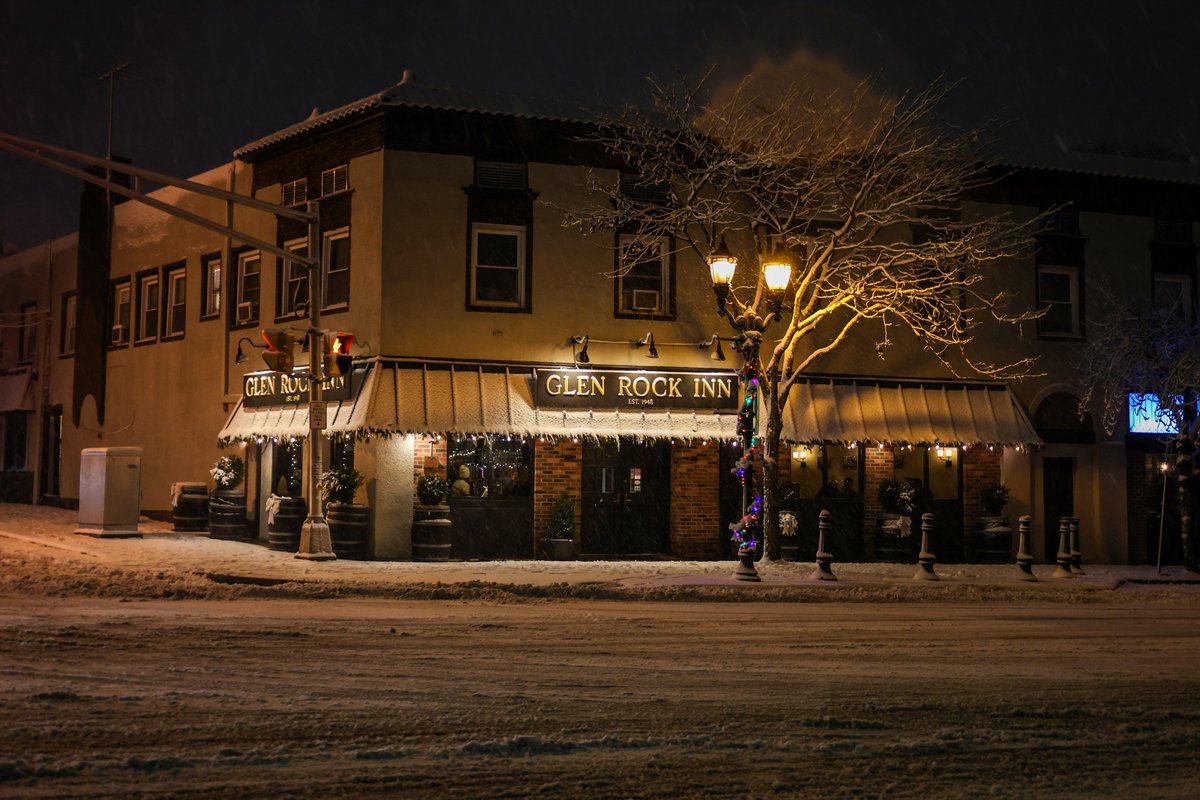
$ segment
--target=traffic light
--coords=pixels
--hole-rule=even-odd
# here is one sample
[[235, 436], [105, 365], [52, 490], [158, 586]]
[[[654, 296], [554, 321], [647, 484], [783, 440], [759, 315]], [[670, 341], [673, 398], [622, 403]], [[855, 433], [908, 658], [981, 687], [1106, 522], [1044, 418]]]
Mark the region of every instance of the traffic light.
[[273, 371], [291, 374], [293, 365], [293, 338], [291, 333], [284, 329], [272, 328], [262, 330], [263, 339], [266, 343], [266, 350], [263, 354], [263, 359], [269, 369]]
[[352, 357], [350, 353], [350, 348], [354, 338], [352, 334], [346, 333], [332, 333], [329, 338], [329, 346], [325, 361], [325, 376], [330, 377], [340, 377], [346, 375], [350, 372], [352, 364]]

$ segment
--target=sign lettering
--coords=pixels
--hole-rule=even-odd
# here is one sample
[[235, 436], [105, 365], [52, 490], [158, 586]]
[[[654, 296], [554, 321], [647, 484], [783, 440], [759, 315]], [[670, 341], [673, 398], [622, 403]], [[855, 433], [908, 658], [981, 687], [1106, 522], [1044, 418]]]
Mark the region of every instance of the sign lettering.
[[715, 373], [550, 369], [535, 370], [535, 402], [539, 407], [683, 410], [737, 410], [737, 376], [733, 373]]
[[[243, 376], [243, 406], [247, 408], [304, 404], [309, 402], [309, 377], [307, 373], [308, 366], [295, 368], [290, 375], [276, 372], [264, 372], [248, 373]], [[322, 382], [323, 399], [335, 401], [349, 399], [351, 395], [351, 386], [350, 375], [327, 378]]]

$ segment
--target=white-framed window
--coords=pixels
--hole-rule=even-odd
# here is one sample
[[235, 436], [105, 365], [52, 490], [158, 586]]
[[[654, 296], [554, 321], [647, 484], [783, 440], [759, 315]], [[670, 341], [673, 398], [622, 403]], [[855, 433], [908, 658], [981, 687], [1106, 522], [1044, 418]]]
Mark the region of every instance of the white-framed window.
[[[280, 286], [282, 295], [279, 307], [281, 317], [301, 315], [308, 308], [308, 286], [309, 268], [304, 264], [288, 259], [284, 259], [280, 276]], [[307, 238], [288, 241], [284, 243], [284, 250], [302, 256], [307, 256], [308, 252]]]
[[349, 306], [350, 293], [350, 270], [351, 244], [349, 228], [341, 228], [324, 233], [323, 237], [322, 288], [322, 302], [324, 308], [336, 308]]
[[281, 204], [288, 207], [300, 205], [307, 202], [307, 178], [302, 178], [291, 181], [282, 184], [282, 195]]
[[348, 189], [348, 165], [343, 164], [321, 173], [321, 196], [325, 197]]
[[37, 310], [36, 301], [20, 305], [19, 362], [31, 362], [36, 358], [38, 331]]
[[1171, 311], [1188, 323], [1193, 322], [1194, 318], [1193, 283], [1191, 277], [1184, 274], [1155, 272], [1153, 278], [1153, 302], [1156, 307]]
[[164, 337], [180, 336], [184, 333], [186, 321], [186, 267], [181, 266], [170, 270], [166, 276], [166, 303], [164, 333]]
[[1053, 337], [1057, 336], [1076, 337], [1081, 335], [1081, 315], [1079, 293], [1079, 269], [1073, 266], [1053, 265], [1038, 265], [1038, 307], [1047, 311], [1038, 321], [1038, 331], [1040, 335]]
[[235, 324], [246, 325], [256, 324], [259, 318], [259, 311], [261, 276], [261, 254], [257, 250], [240, 253], [238, 257], [237, 287], [235, 313]]
[[202, 290], [203, 294], [202, 307], [202, 318], [219, 316], [221, 309], [222, 275], [222, 261], [220, 256], [212, 256], [202, 262]]
[[113, 287], [113, 324], [110, 341], [112, 345], [119, 346], [128, 344], [131, 338], [132, 310], [132, 286], [127, 280]]
[[77, 323], [77, 296], [73, 293], [63, 295], [62, 306], [62, 326], [60, 334], [60, 355], [73, 355], [76, 349]]
[[157, 339], [161, 304], [159, 276], [156, 272], [139, 276], [138, 281], [138, 323], [136, 341], [141, 342]]
[[670, 273], [669, 240], [664, 236], [647, 245], [644, 241], [639, 245], [636, 237], [626, 234], [618, 236], [617, 293], [617, 310], [618, 314], [666, 316], [671, 313], [670, 294]]
[[471, 305], [486, 307], [523, 308], [525, 304], [526, 278], [526, 227], [485, 223], [474, 223], [472, 229]]

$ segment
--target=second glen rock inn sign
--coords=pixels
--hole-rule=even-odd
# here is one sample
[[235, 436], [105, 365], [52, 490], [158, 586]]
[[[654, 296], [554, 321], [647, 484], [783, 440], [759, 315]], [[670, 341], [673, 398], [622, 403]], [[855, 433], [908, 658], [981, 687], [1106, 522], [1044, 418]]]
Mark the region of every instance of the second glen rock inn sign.
[[735, 373], [555, 369], [536, 369], [535, 374], [535, 404], [542, 407], [636, 409], [669, 410], [720, 410], [736, 411], [738, 404], [738, 382]]

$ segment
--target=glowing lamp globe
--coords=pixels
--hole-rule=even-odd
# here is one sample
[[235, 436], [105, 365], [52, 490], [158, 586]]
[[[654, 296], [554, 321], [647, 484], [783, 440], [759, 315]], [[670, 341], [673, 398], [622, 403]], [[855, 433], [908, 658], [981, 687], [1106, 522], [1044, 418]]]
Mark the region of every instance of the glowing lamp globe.
[[738, 260], [728, 249], [723, 237], [717, 249], [709, 256], [708, 261], [713, 287], [728, 287], [731, 283], [737, 266]]
[[787, 261], [777, 256], [773, 256], [763, 264], [763, 273], [768, 289], [774, 292], [783, 291], [789, 284], [792, 267]]

